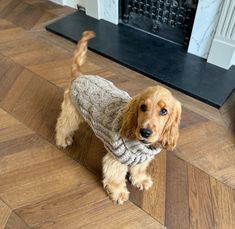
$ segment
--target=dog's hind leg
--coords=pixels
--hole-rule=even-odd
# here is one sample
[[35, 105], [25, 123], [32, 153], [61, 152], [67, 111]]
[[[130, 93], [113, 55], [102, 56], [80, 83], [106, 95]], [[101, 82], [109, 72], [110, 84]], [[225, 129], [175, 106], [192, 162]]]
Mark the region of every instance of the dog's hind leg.
[[56, 141], [56, 145], [64, 148], [72, 144], [74, 132], [78, 129], [80, 123], [83, 122], [83, 119], [76, 109], [72, 103], [70, 99], [69, 91], [67, 89], [64, 94], [64, 100], [61, 106], [62, 110], [56, 124], [56, 135], [55, 137]]

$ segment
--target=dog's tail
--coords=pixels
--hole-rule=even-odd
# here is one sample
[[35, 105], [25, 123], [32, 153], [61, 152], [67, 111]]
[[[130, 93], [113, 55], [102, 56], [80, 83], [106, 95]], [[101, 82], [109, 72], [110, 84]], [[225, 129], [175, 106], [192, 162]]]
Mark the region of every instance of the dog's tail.
[[95, 33], [92, 31], [85, 31], [84, 33], [83, 31], [82, 37], [77, 45], [76, 49], [74, 53], [74, 56], [72, 65], [71, 74], [72, 80], [73, 80], [80, 75], [81, 75], [81, 66], [85, 63], [87, 55], [87, 46], [88, 40], [89, 40], [94, 37], [95, 37]]

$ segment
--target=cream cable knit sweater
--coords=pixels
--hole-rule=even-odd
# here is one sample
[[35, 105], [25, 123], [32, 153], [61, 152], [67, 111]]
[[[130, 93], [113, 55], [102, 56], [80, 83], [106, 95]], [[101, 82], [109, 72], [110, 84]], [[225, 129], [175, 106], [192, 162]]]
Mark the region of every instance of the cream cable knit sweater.
[[152, 158], [162, 150], [159, 148], [155, 149], [151, 149], [138, 141], [129, 140], [120, 136], [119, 131], [121, 127], [123, 110], [128, 102], [131, 98], [128, 93], [117, 88], [109, 81], [98, 76], [90, 75], [84, 75], [77, 78], [72, 84], [71, 97], [75, 106], [83, 117], [93, 130], [97, 137], [103, 141], [105, 148], [109, 151], [122, 163], [128, 165], [136, 165]]

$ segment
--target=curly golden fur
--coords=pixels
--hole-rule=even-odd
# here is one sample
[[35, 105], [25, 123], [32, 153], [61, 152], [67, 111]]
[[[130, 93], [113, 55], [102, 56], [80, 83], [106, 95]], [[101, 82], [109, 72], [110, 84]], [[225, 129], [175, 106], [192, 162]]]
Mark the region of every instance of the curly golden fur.
[[[151, 129], [153, 133], [148, 138], [148, 142], [150, 145], [157, 146], [157, 145], [168, 150], [173, 150], [175, 147], [178, 139], [179, 133], [179, 126], [181, 114], [181, 105], [172, 95], [170, 91], [160, 86], [153, 86], [155, 87], [150, 87], [144, 90], [134, 97], [130, 102], [125, 112], [124, 113], [122, 125], [120, 132], [121, 136], [126, 137], [132, 139], [142, 140], [143, 138], [140, 133], [140, 128], [146, 128]], [[160, 110], [163, 108], [167, 110], [167, 114], [163, 116], [160, 115]], [[141, 107], [144, 104], [146, 111], [142, 111]]]
[[[175, 148], [179, 134], [179, 126], [181, 114], [181, 104], [172, 95], [167, 89], [159, 86], [154, 86], [144, 90], [131, 99], [124, 111], [122, 125], [120, 131], [120, 135], [127, 138], [143, 141], [143, 143], [156, 147], [161, 147], [170, 150]], [[142, 190], [146, 190], [150, 188], [152, 184], [151, 178], [146, 171], [150, 161], [147, 161], [141, 164], [133, 166], [129, 166], [122, 164], [113, 156], [111, 152], [108, 152], [103, 159], [103, 185], [111, 200], [116, 203], [121, 204], [128, 199], [129, 193], [126, 186], [126, 182], [125, 178], [128, 170], [130, 174], [130, 180], [132, 184]], [[64, 100], [61, 107], [62, 109], [61, 113], [57, 121], [56, 130], [56, 144], [61, 147], [66, 147], [72, 144], [74, 132], [79, 128], [79, 123], [84, 121], [82, 117], [71, 102], [69, 90], [66, 90], [64, 94]], [[81, 67], [85, 62], [87, 54], [87, 44], [88, 40], [94, 37], [94, 33], [90, 31], [85, 31], [75, 51], [72, 65], [71, 74], [72, 80], [81, 75]], [[140, 129], [151, 130], [150, 136], [143, 136]]]

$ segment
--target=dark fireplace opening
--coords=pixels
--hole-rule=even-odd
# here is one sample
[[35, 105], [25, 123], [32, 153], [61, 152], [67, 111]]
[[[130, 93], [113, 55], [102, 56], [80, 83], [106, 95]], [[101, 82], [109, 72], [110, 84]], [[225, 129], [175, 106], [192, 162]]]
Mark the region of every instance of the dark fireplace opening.
[[188, 47], [189, 42], [191, 34], [197, 6], [198, 0], [119, 0], [119, 23], [129, 26], [134, 27], [143, 31], [160, 37], [176, 43], [185, 47]]

